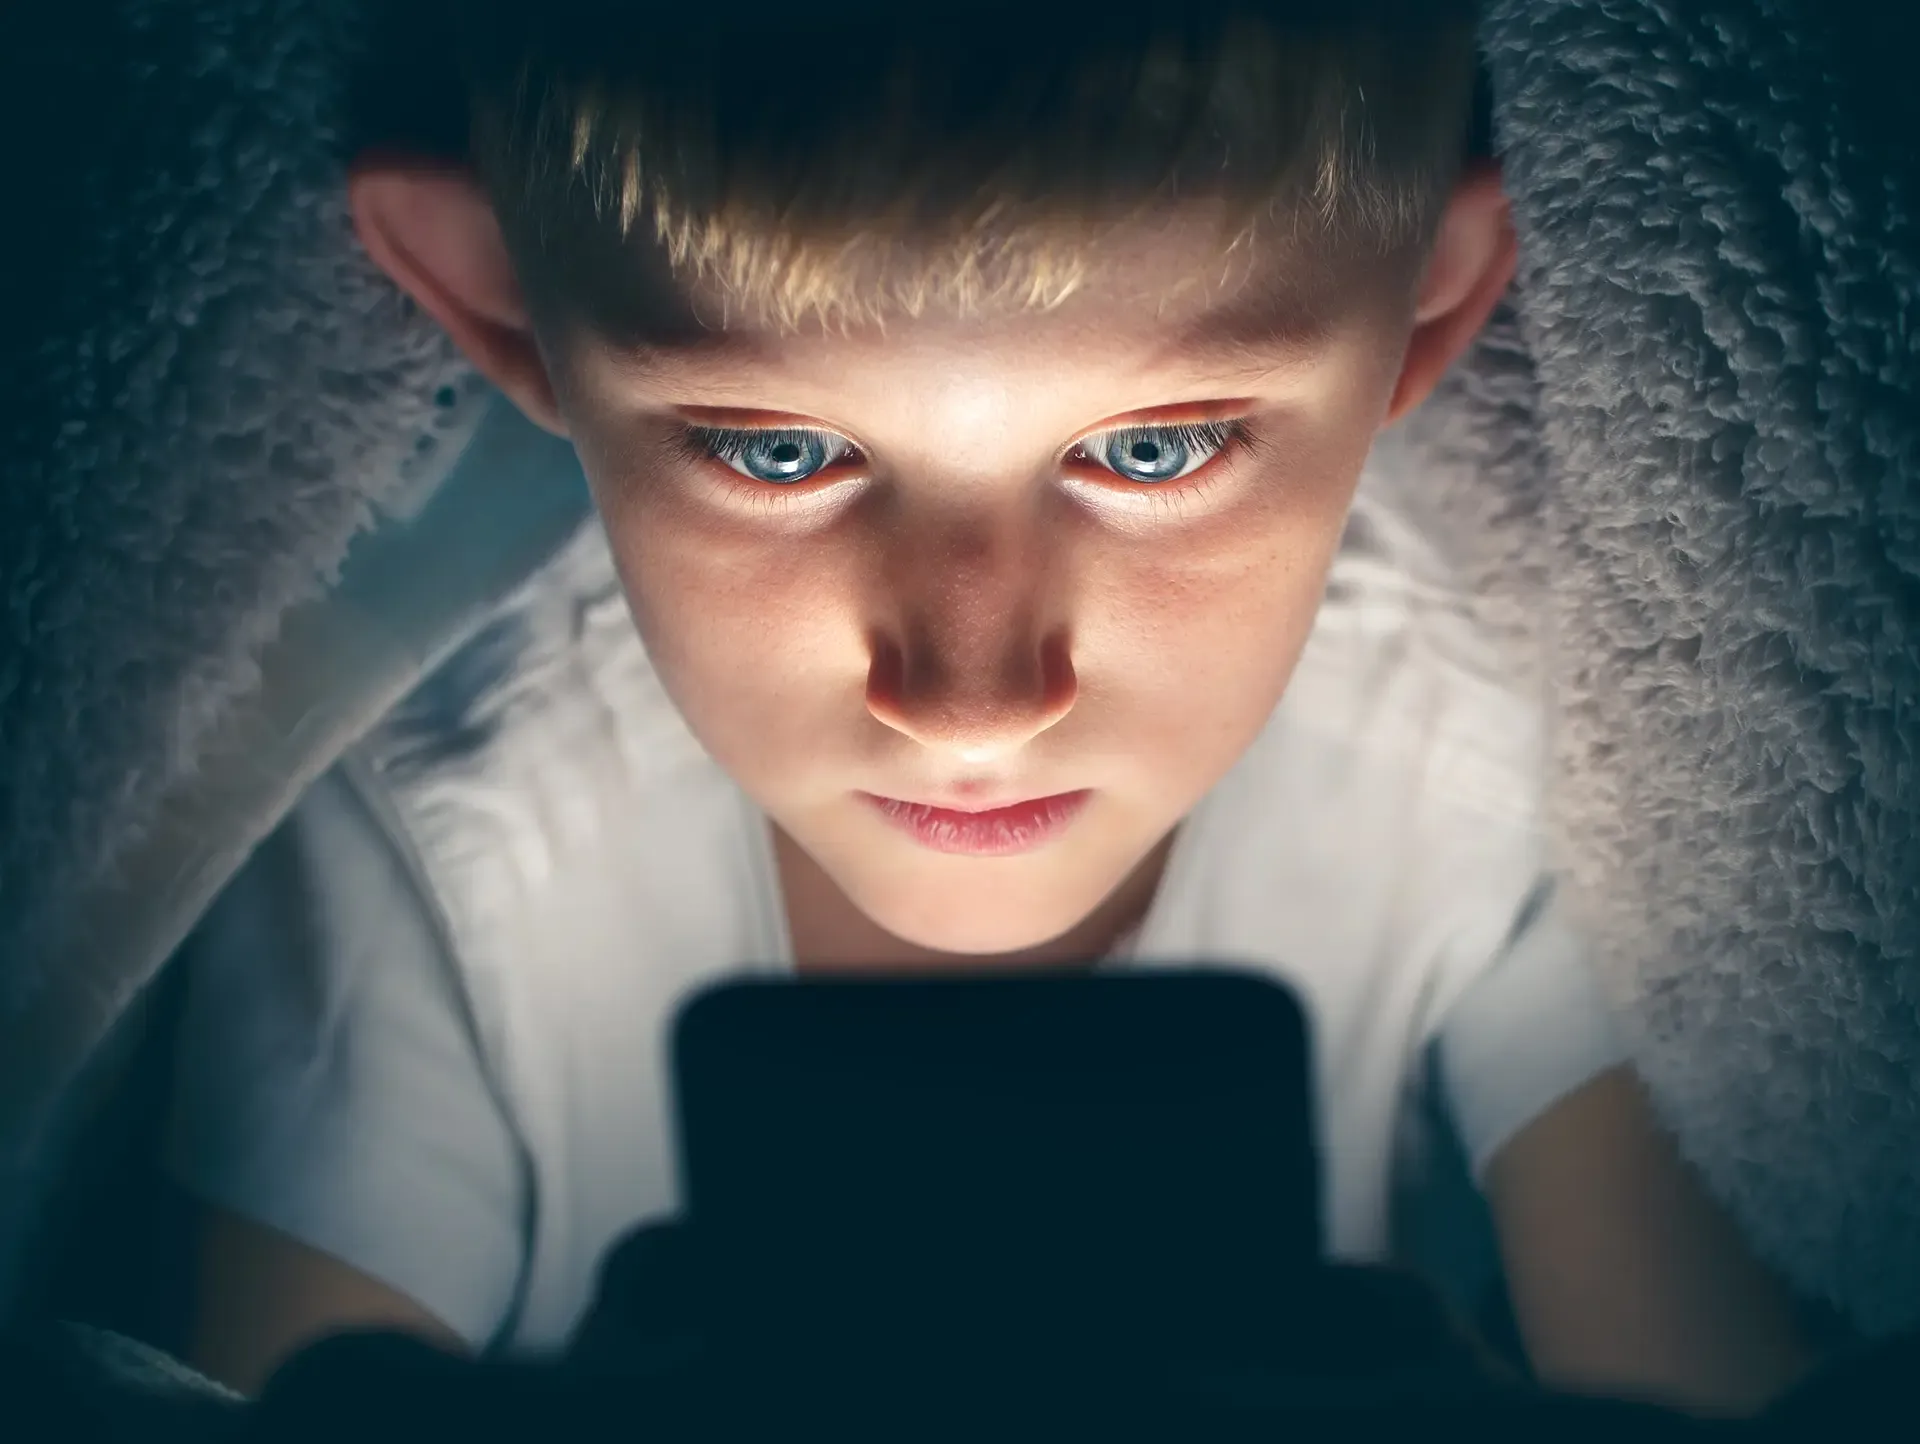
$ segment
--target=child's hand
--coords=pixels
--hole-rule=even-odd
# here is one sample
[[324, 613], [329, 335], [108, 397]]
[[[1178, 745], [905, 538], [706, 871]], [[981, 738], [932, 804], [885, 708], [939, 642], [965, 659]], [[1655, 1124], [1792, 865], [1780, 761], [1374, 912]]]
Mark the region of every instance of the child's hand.
[[[1337, 1400], [1344, 1394], [1443, 1392], [1450, 1396], [1521, 1384], [1514, 1372], [1415, 1274], [1390, 1268], [1342, 1265], [1321, 1267], [1303, 1275], [1295, 1295], [1276, 1301], [1263, 1339], [1250, 1339], [1242, 1360], [1167, 1372], [1171, 1390]], [[676, 1223], [662, 1222], [639, 1227], [611, 1250], [603, 1267], [596, 1302], [569, 1345], [568, 1364], [593, 1372], [652, 1373], [692, 1361], [702, 1353], [712, 1326], [701, 1314], [700, 1270], [691, 1233]], [[1086, 1373], [1064, 1345], [1061, 1372]], [[965, 1359], [950, 1362], [964, 1371]]]
[[699, 1355], [706, 1341], [696, 1263], [691, 1236], [683, 1226], [672, 1221], [641, 1225], [615, 1244], [603, 1262], [593, 1305], [569, 1341], [565, 1361], [586, 1370], [620, 1373], [675, 1367]]

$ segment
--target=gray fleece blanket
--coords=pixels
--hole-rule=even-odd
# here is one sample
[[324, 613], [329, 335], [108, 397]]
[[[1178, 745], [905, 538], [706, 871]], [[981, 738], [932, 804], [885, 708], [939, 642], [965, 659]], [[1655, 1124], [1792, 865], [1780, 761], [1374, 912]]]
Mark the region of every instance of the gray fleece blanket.
[[[1920, 172], [1916, 100], [1894, 58], [1915, 53], [1915, 23], [1851, 0], [1490, 0], [1483, 38], [1525, 261], [1507, 312], [1405, 432], [1407, 497], [1552, 701], [1555, 841], [1643, 1073], [1688, 1154], [1773, 1264], [1872, 1333], [1920, 1320], [1920, 489]], [[580, 522], [576, 501], [537, 496], [538, 460], [502, 431], [492, 469], [454, 467], [487, 416], [486, 392], [356, 248], [344, 209], [345, 158], [372, 139], [432, 140], [432, 39], [378, 0], [70, 0], [6, 20], [0, 75], [10, 134], [35, 137], [9, 190], [36, 198], [0, 363], [0, 1293], [33, 1239], [34, 1208], [115, 1027], [237, 864], [315, 776]]]

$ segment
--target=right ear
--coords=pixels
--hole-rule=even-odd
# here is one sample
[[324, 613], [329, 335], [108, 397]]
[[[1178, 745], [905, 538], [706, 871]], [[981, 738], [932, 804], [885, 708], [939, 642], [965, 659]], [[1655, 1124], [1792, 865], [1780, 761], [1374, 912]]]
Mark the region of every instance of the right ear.
[[374, 153], [360, 157], [350, 166], [348, 183], [350, 209], [357, 236], [376, 264], [438, 322], [470, 361], [539, 425], [559, 436], [568, 434], [535, 336], [530, 314], [493, 206], [478, 178], [466, 167], [414, 156]]

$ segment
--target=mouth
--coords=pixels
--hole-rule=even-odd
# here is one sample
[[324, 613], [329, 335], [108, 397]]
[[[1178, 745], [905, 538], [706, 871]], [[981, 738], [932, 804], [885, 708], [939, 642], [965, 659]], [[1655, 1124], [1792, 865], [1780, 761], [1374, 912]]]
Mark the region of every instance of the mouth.
[[1063, 832], [1083, 809], [1092, 792], [1084, 789], [982, 810], [966, 810], [935, 806], [863, 793], [859, 795], [888, 821], [928, 848], [945, 853], [984, 856], [1003, 856], [1032, 851]]

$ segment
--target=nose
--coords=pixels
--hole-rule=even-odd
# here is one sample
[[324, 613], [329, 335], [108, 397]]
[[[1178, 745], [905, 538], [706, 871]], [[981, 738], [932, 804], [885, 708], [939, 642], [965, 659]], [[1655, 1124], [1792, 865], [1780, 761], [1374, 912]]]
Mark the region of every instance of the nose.
[[867, 704], [871, 714], [893, 730], [968, 765], [988, 764], [1014, 753], [1062, 719], [1073, 707], [1077, 691], [1068, 627], [1054, 603], [1047, 556], [1036, 540], [977, 525], [949, 527], [928, 546], [900, 548], [887, 570], [889, 601], [870, 638]]

